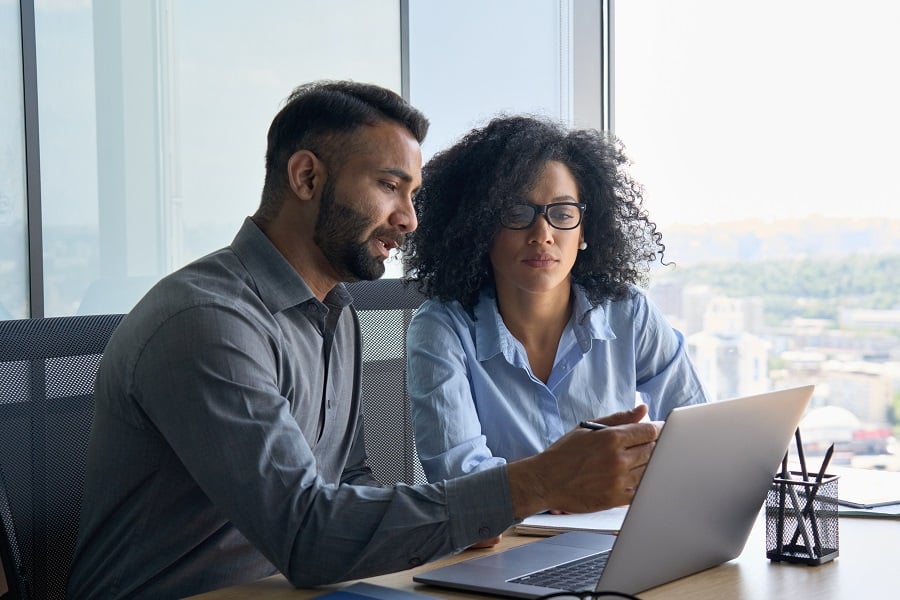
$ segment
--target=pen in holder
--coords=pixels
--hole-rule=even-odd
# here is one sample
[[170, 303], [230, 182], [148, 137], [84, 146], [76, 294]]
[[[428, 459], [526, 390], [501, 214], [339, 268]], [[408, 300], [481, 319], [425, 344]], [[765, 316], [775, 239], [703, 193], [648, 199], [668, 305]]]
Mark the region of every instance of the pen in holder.
[[774, 478], [765, 502], [766, 526], [766, 557], [777, 562], [781, 561], [811, 565], [820, 565], [837, 557], [839, 552], [838, 536], [838, 476], [821, 475], [814, 480], [806, 480], [803, 473], [783, 471]]

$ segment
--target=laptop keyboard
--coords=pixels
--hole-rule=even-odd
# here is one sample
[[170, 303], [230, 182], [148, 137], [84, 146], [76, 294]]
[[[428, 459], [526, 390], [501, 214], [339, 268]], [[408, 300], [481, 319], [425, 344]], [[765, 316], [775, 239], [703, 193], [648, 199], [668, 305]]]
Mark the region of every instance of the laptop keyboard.
[[569, 591], [594, 590], [607, 561], [610, 551], [606, 551], [601, 553], [559, 565], [551, 567], [510, 580], [509, 583], [514, 583], [532, 585]]

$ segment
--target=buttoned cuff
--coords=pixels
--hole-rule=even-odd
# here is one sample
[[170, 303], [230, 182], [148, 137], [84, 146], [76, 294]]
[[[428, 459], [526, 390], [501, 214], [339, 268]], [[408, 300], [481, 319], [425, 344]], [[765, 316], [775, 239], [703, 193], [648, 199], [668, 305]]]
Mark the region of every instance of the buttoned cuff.
[[480, 471], [446, 481], [445, 485], [447, 504], [449, 509], [451, 542], [456, 550], [461, 550], [479, 541], [498, 536], [517, 521], [514, 517], [506, 464], [498, 467]]

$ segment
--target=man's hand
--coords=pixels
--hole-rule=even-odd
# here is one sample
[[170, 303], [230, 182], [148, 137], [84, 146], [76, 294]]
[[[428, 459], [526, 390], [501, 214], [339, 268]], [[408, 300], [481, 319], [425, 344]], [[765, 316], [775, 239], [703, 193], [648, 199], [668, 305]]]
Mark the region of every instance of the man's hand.
[[603, 430], [576, 429], [568, 433], [546, 450], [538, 455], [508, 464], [508, 469], [514, 514], [520, 519], [550, 508], [569, 513], [592, 512], [630, 503], [653, 449], [661, 427], [661, 423], [638, 423], [647, 413], [646, 405], [640, 405], [634, 409], [595, 420], [611, 427]]
[[466, 549], [476, 549], [489, 548], [495, 546], [501, 542], [502, 538], [502, 534], [500, 535], [486, 539], [471, 545]]

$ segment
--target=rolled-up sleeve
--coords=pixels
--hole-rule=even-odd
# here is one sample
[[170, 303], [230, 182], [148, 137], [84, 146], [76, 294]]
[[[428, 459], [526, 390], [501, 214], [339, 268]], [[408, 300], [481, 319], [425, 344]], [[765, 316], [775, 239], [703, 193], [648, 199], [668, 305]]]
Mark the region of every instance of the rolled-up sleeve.
[[662, 420], [676, 407], [708, 402], [706, 392], [690, 360], [683, 335], [672, 327], [661, 313], [643, 294], [637, 293], [634, 299], [634, 312], [633, 321], [637, 391], [643, 395], [650, 409], [650, 419]]
[[456, 332], [463, 324], [450, 322], [459, 317], [449, 313], [442, 304], [432, 301], [426, 303], [414, 316], [407, 333], [407, 367], [408, 388], [417, 449], [425, 473], [430, 481], [439, 481], [475, 471], [494, 467], [507, 463], [504, 458], [493, 456], [482, 430], [480, 418], [477, 411], [467, 362], [474, 356], [474, 350], [463, 348], [464, 344], [472, 345], [472, 338], [462, 339]]

